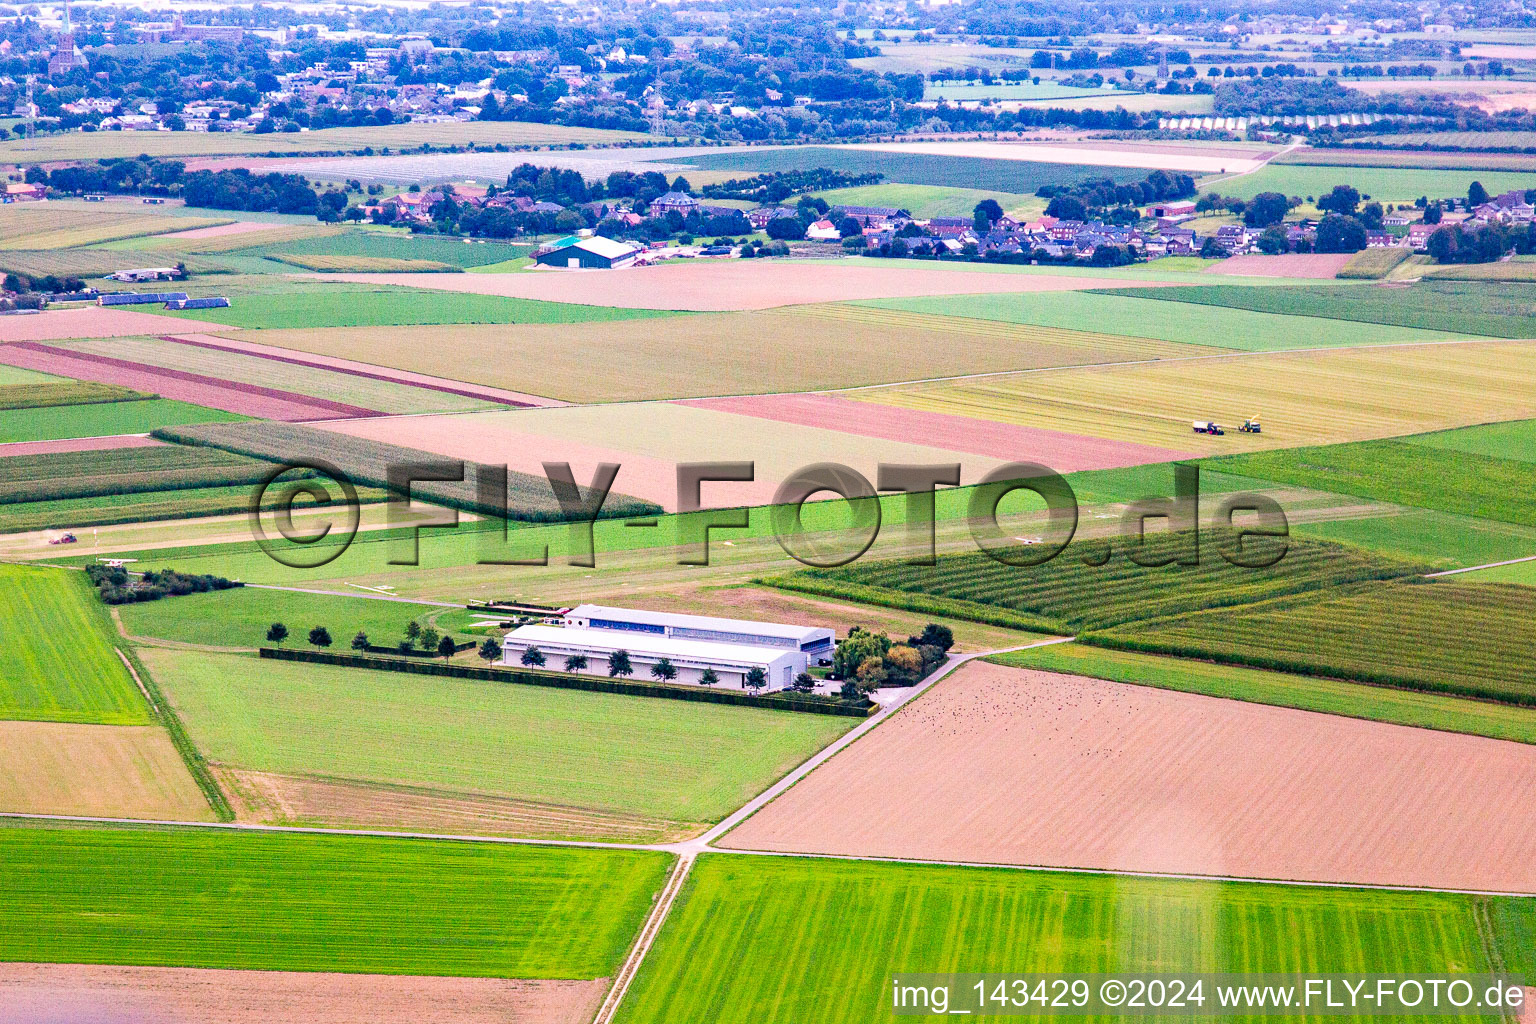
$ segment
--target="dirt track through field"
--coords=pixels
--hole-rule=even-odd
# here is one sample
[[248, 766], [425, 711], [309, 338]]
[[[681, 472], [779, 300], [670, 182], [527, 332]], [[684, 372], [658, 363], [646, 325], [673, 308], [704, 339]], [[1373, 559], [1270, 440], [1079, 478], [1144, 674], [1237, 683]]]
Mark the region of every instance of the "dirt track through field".
[[93, 965], [0, 963], [0, 1024], [338, 1024], [366, 1021], [370, 1024], [585, 1024], [607, 988], [607, 978], [587, 981], [549, 981]]
[[977, 663], [967, 667], [817, 771], [717, 844], [747, 849], [1354, 883], [1536, 892], [1536, 747], [1050, 673]]
[[1033, 461], [1061, 472], [1112, 468], [1170, 461], [1191, 456], [1191, 452], [1109, 440], [967, 417], [854, 401], [834, 395], [804, 394], [692, 400], [677, 403], [781, 422], [832, 429], [864, 436], [911, 442], [1014, 461]]
[[196, 239], [245, 234], [272, 230], [274, 225], [266, 222], [234, 221], [229, 223], [163, 234], [158, 237], [172, 239]]
[[267, 419], [301, 421], [380, 415], [377, 411], [262, 386], [227, 382], [214, 377], [32, 342], [21, 342], [0, 346], [0, 363], [96, 382], [115, 384], [215, 409]]
[[898, 265], [900, 260], [876, 267], [836, 261], [756, 261], [722, 260], [592, 271], [528, 270], [502, 274], [328, 274], [326, 279], [593, 305], [662, 310], [723, 311], [761, 309], [810, 303], [885, 298], [994, 293], [1023, 293], [1127, 287], [1159, 287], [1163, 282], [1128, 282], [1124, 279], [985, 273]]
[[116, 435], [44, 441], [28, 441], [0, 444], [0, 457], [120, 449], [160, 446], [166, 443], [147, 436], [134, 434]]
[[159, 334], [169, 330], [227, 330], [231, 329], [216, 323], [167, 317], [128, 309], [87, 306], [82, 308], [51, 310], [33, 315], [17, 315], [0, 317], [0, 343]]

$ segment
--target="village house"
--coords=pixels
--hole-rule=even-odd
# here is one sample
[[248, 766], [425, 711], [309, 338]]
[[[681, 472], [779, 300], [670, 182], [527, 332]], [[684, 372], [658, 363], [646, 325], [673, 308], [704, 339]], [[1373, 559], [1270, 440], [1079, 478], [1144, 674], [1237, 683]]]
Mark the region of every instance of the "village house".
[[657, 217], [664, 216], [670, 212], [675, 212], [684, 217], [699, 210], [700, 204], [698, 200], [688, 194], [676, 191], [670, 191], [650, 202], [650, 214]]

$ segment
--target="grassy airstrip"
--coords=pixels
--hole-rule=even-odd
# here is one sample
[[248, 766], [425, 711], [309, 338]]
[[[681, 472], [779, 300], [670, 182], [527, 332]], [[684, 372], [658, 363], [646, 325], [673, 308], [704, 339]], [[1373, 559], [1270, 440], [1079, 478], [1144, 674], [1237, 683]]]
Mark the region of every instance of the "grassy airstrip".
[[[1374, 972], [1477, 972], [1501, 959], [1511, 972], [1530, 965], [1531, 900], [1482, 901], [1460, 896], [1178, 881], [783, 858], [705, 855], [699, 861], [618, 1015], [625, 1024], [707, 1020], [721, 1024], [862, 1024], [889, 1016], [891, 975], [901, 972]], [[1493, 929], [1480, 928], [1479, 918], [1492, 918]]]
[[7, 908], [7, 926], [0, 934], [0, 960], [527, 978], [596, 978], [611, 974], [639, 925], [668, 865], [664, 854], [324, 836], [268, 835], [189, 830], [0, 828], [0, 904]]
[[149, 724], [149, 710], [117, 653], [105, 610], [96, 600], [83, 573], [54, 569], [29, 568], [0, 563], [0, 607], [4, 607], [7, 641], [0, 645], [0, 715], [2, 719], [128, 725]]
[[212, 761], [247, 769], [357, 783], [427, 787], [460, 795], [487, 796], [657, 819], [653, 830], [717, 820], [850, 727], [851, 719], [567, 690], [253, 659], [243, 656], [146, 649], [140, 653], [183, 718], [192, 737]]

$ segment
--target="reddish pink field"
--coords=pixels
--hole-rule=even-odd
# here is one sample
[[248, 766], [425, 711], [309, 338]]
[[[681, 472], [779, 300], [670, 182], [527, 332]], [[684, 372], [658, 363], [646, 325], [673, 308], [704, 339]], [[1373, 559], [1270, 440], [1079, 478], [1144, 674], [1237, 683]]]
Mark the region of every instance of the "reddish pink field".
[[873, 266], [833, 261], [755, 261], [726, 260], [590, 271], [530, 270], [501, 274], [328, 274], [328, 279], [608, 306], [664, 310], [719, 311], [761, 309], [812, 303], [863, 299], [992, 293], [1025, 293], [1135, 286], [1156, 287], [1160, 282], [1132, 282], [1122, 279], [940, 270], [919, 266]]
[[1039, 671], [974, 662], [822, 766], [724, 838], [722, 845], [744, 849], [1383, 885], [1403, 885], [1536, 893], [1536, 746], [1414, 728]]
[[0, 343], [85, 338], [96, 338], [159, 334], [171, 331], [229, 330], [215, 323], [167, 317], [119, 308], [87, 306], [73, 309], [51, 310], [34, 315], [0, 316]]
[[228, 236], [268, 230], [278, 225], [259, 222], [236, 221], [227, 224], [203, 227], [165, 234], [158, 237], [164, 238], [191, 239]]
[[151, 437], [139, 435], [116, 435], [111, 436], [42, 441], [15, 442], [0, 444], [0, 458], [15, 456], [47, 454], [66, 452], [106, 450], [159, 446], [163, 443]]
[[1203, 272], [1218, 275], [1256, 276], [1305, 279], [1333, 279], [1350, 259], [1351, 254], [1292, 253], [1272, 255], [1256, 254], [1244, 254], [1217, 261]]
[[267, 419], [297, 421], [380, 415], [377, 411], [254, 385], [233, 383], [198, 374], [63, 349], [31, 342], [22, 342], [0, 346], [0, 362], [82, 380], [116, 384], [215, 409]]
[[1036, 462], [1061, 472], [1112, 468], [1161, 462], [1188, 457], [1193, 453], [972, 418], [854, 401], [835, 395], [803, 394], [686, 400], [677, 403], [783, 422], [825, 428], [852, 434], [921, 444], [1007, 460]]

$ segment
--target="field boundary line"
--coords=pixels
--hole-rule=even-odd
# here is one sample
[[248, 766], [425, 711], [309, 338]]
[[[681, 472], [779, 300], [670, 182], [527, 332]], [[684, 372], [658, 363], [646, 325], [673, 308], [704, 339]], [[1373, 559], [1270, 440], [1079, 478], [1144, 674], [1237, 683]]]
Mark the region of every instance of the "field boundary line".
[[[161, 717], [158, 705], [142, 681], [139, 675], [120, 647], [113, 646], [114, 652], [127, 670], [156, 717]], [[120, 630], [121, 630], [121, 623], [117, 622]]]
[[1536, 555], [1527, 556], [1474, 566], [1440, 571], [1424, 574], [1425, 578], [1435, 578], [1451, 576], [1487, 569], [1528, 562], [1536, 561]]
[[671, 911], [696, 859], [695, 853], [689, 852], [680, 855], [656, 904], [640, 932], [633, 947], [619, 971], [604, 1001], [593, 1020], [593, 1024], [610, 1024], [644, 960], [654, 943]]

